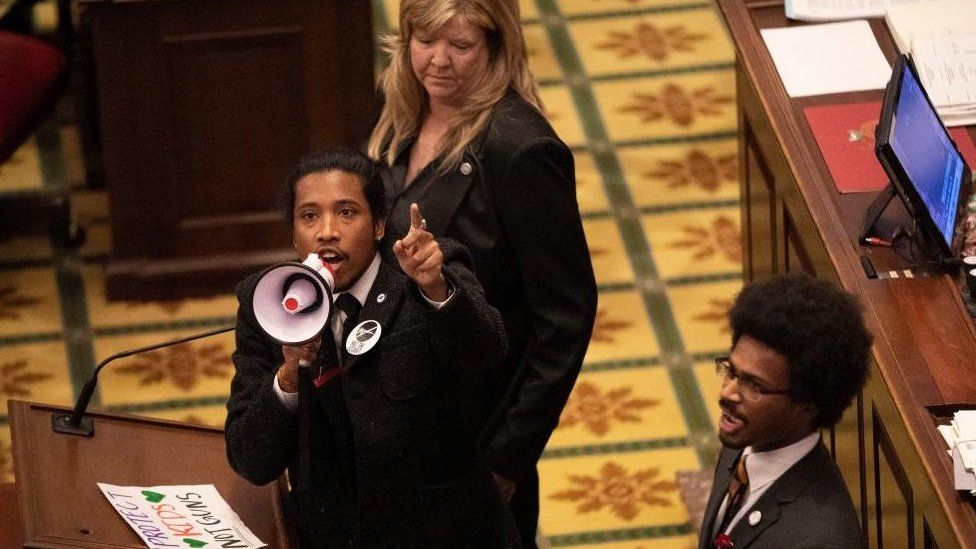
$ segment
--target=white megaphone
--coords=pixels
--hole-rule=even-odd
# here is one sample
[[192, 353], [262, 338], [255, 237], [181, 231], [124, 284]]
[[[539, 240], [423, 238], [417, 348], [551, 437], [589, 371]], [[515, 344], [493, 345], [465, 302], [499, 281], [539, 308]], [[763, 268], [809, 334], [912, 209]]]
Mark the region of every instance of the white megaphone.
[[261, 329], [272, 339], [283, 345], [298, 345], [314, 339], [329, 322], [332, 305], [333, 274], [317, 254], [310, 254], [302, 263], [292, 262], [280, 263], [269, 268], [260, 275], [252, 299], [252, 310]]

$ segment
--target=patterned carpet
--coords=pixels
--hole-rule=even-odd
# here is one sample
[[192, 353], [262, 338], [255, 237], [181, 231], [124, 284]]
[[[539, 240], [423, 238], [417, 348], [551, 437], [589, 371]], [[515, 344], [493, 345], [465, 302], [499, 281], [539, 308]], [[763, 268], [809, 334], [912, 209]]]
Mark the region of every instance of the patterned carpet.
[[[714, 462], [717, 381], [711, 359], [729, 348], [725, 313], [741, 283], [733, 63], [734, 54], [712, 3], [686, 0], [523, 0], [523, 19], [531, 57], [553, 125], [576, 154], [579, 204], [600, 289], [599, 315], [582, 375], [540, 464], [542, 483], [541, 533], [550, 547], [630, 549], [693, 547], [697, 537], [678, 494], [675, 472], [710, 467]], [[89, 240], [78, 252], [55, 249], [44, 238], [25, 238], [0, 244], [0, 411], [0, 481], [13, 479], [5, 400], [12, 398], [69, 405], [96, 362], [115, 352], [234, 321], [235, 299], [229, 294], [203, 300], [109, 304], [104, 298], [104, 266], [110, 247], [105, 194], [83, 190], [78, 139], [73, 127], [52, 122], [0, 169], [0, 193], [27, 187], [70, 186], [79, 220], [88, 228]], [[101, 409], [221, 426], [231, 370], [232, 336], [227, 335], [130, 359], [102, 372], [94, 405]], [[395, 25], [396, 0], [374, 0], [375, 25], [380, 33]]]

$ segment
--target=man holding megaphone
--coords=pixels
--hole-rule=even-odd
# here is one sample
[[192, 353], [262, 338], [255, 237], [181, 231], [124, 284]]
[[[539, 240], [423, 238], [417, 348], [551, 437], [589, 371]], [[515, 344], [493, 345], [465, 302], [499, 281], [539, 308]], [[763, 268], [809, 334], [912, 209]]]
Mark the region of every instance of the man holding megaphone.
[[229, 463], [239, 474], [258, 485], [273, 481], [287, 470], [296, 506], [302, 547], [519, 547], [518, 533], [492, 477], [476, 451], [473, 419], [485, 405], [486, 376], [499, 366], [507, 346], [499, 312], [486, 303], [484, 293], [470, 269], [470, 257], [459, 244], [434, 240], [415, 204], [411, 209], [411, 229], [392, 246], [397, 266], [380, 258], [378, 243], [385, 231], [385, 196], [378, 165], [360, 153], [344, 149], [330, 149], [304, 159], [288, 179], [287, 196], [296, 249], [307, 261], [249, 277], [240, 284], [235, 369], [226, 424]]

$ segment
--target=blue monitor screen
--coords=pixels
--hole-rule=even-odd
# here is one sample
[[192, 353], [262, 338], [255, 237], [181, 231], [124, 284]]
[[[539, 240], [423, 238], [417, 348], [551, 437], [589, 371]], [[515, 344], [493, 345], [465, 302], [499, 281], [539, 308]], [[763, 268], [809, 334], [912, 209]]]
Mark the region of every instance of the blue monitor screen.
[[924, 93], [912, 70], [906, 68], [903, 73], [898, 101], [891, 126], [889, 141], [898, 160], [920, 197], [947, 245], [951, 248], [964, 165], [962, 159], [954, 147], [935, 112], [925, 98]]

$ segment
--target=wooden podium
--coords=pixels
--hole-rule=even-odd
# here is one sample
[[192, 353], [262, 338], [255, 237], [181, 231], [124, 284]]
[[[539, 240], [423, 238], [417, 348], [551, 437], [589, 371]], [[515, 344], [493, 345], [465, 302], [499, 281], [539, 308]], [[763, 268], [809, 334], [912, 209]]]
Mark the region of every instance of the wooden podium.
[[271, 548], [287, 548], [292, 545], [283, 508], [283, 487], [276, 483], [260, 487], [252, 485], [233, 471], [227, 463], [223, 431], [217, 429], [166, 421], [98, 413], [85, 415], [94, 422], [94, 437], [56, 433], [51, 427], [54, 414], [69, 413], [71, 409], [10, 400], [9, 409], [17, 492], [20, 505], [24, 548], [144, 548], [140, 539], [123, 520], [97, 487], [97, 481], [118, 485], [159, 485], [212, 484], [253, 533]]
[[79, 4], [91, 40], [104, 174], [111, 210], [112, 254], [106, 270], [106, 289], [109, 299], [153, 300], [230, 293], [239, 279], [270, 264], [295, 258], [289, 229], [281, 205], [280, 188], [298, 158], [328, 145], [362, 146], [371, 131], [377, 111], [370, 2], [358, 0], [81, 0]]

